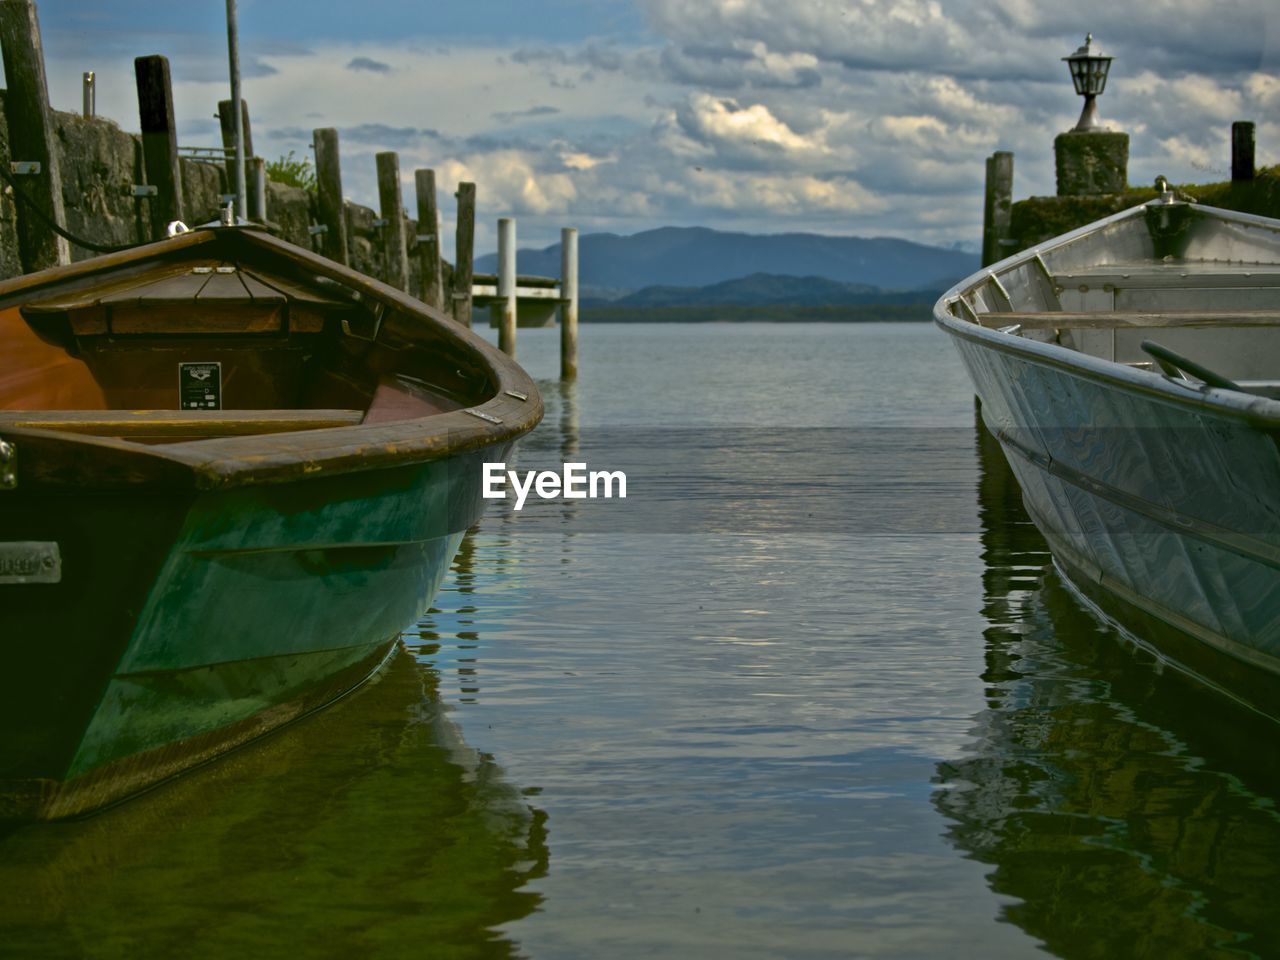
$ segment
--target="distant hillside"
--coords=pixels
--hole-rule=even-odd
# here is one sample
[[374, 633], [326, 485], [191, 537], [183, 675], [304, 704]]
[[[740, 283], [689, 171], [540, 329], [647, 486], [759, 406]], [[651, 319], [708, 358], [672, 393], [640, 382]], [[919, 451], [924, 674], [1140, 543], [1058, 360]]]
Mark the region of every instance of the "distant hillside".
[[607, 305], [622, 308], [649, 308], [726, 305], [761, 306], [770, 305], [817, 306], [911, 304], [932, 304], [941, 293], [941, 287], [923, 290], [887, 291], [869, 284], [839, 282], [816, 276], [796, 277], [762, 273], [700, 287], [651, 286], [611, 301], [584, 298], [583, 309]]
[[[665, 227], [624, 237], [612, 234], [586, 234], [579, 238], [579, 277], [585, 295], [590, 289], [611, 288], [629, 291], [658, 286], [699, 288], [762, 273], [775, 277], [822, 278], [841, 284], [873, 285], [883, 290], [940, 289], [979, 268], [978, 254], [889, 238], [833, 237], [800, 233], [761, 235], [722, 232], [706, 228]], [[539, 250], [519, 250], [518, 271], [523, 274], [558, 276], [560, 268], [560, 248], [558, 244]], [[476, 258], [476, 272], [496, 272], [496, 254]]]

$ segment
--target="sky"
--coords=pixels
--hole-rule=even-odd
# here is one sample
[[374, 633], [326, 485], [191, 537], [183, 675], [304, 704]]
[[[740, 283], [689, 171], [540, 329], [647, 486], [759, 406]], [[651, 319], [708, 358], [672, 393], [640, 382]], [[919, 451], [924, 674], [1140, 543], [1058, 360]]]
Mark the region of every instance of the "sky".
[[[414, 211], [413, 169], [435, 169], [445, 230], [453, 230], [455, 183], [478, 183], [477, 251], [494, 249], [497, 217], [516, 217], [521, 247], [555, 243], [561, 227], [627, 235], [663, 225], [697, 225], [753, 233], [807, 232], [890, 237], [975, 249], [980, 238], [985, 158], [998, 149], [1015, 153], [1015, 197], [1054, 194], [1053, 138], [1074, 125], [1082, 106], [1062, 62], [1090, 33], [1115, 63], [1098, 111], [1105, 125], [1131, 134], [1129, 182], [1146, 185], [1162, 174], [1181, 184], [1229, 179], [1231, 121], [1256, 121], [1259, 164], [1280, 163], [1280, 0], [1149, 0], [1141, 5], [1100, 0], [658, 0], [309, 0], [238, 0], [244, 98], [248, 100], [255, 151], [263, 157], [308, 156], [314, 127], [339, 130], [344, 194], [376, 208], [375, 153], [398, 151], [407, 207]], [[225, 0], [37, 0], [52, 104], [56, 109], [79, 110], [83, 70], [97, 72], [99, 114], [138, 130], [132, 57], [160, 52], [170, 59], [181, 144], [220, 145], [215, 104], [228, 96]]]

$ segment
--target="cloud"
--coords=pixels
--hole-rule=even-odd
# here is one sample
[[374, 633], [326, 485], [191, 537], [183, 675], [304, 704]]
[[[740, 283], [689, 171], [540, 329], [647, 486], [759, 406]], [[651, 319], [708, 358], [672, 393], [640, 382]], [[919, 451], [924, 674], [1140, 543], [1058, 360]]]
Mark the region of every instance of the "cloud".
[[517, 120], [557, 115], [561, 113], [560, 109], [552, 106], [542, 105], [522, 110], [508, 111], [497, 111], [491, 114], [494, 119], [502, 123], [509, 123]]
[[561, 156], [561, 161], [566, 168], [573, 170], [589, 170], [605, 163], [615, 163], [619, 160], [616, 156], [598, 157], [582, 152], [563, 152]]
[[[456, 179], [476, 179], [484, 212], [481, 236], [498, 216], [519, 214], [522, 243], [554, 238], [563, 224], [626, 233], [673, 222], [757, 231], [789, 229], [902, 236], [947, 244], [978, 237], [985, 158], [996, 149], [1014, 151], [1016, 196], [1054, 193], [1053, 137], [1074, 124], [1081, 108], [1062, 61], [1093, 28], [1097, 44], [1117, 59], [1099, 109], [1104, 122], [1131, 135], [1130, 180], [1147, 184], [1160, 172], [1181, 183], [1216, 178], [1229, 162], [1230, 121], [1255, 119], [1262, 164], [1280, 141], [1280, 10], [1273, 0], [1150, 0], [1139, 16], [1113, 0], [1076, 0], [1068, 6], [1025, 0], [814, 0], [788, 5], [768, 0], [634, 0], [650, 26], [641, 39], [565, 39], [535, 31], [496, 33], [480, 20], [470, 41], [435, 36], [386, 40], [352, 27], [344, 39], [248, 42], [243, 53], [255, 144], [266, 157], [306, 148], [313, 125], [340, 129], [344, 187], [358, 202], [377, 203], [373, 153], [400, 151], [402, 169], [436, 168], [442, 192]], [[206, 34], [90, 34], [45, 22], [50, 89], [60, 110], [79, 107], [79, 72], [93, 53], [101, 111], [129, 127], [138, 114], [131, 65], [139, 44], [168, 53], [174, 65], [175, 105], [186, 141], [220, 143], [216, 126], [207, 122], [225, 89], [225, 51]]]
[[537, 172], [535, 159], [520, 151], [504, 150], [487, 154], [465, 162], [449, 160], [439, 169], [443, 182], [464, 181], [476, 182], [490, 203], [497, 197], [508, 212], [515, 214], [545, 214], [564, 211], [577, 194], [572, 178], [566, 174], [544, 173]]
[[366, 56], [359, 56], [351, 59], [346, 65], [346, 69], [354, 71], [364, 71], [376, 73], [390, 73], [392, 68], [389, 64]]
[[672, 116], [675, 129], [671, 131], [675, 138], [683, 137], [689, 144], [683, 149], [676, 147], [678, 154], [718, 158], [732, 165], [766, 166], [803, 159], [812, 160], [828, 154], [823, 129], [819, 128], [807, 134], [802, 134], [777, 117], [765, 104], [757, 102], [744, 106], [734, 99], [717, 97], [704, 93], [695, 93]]

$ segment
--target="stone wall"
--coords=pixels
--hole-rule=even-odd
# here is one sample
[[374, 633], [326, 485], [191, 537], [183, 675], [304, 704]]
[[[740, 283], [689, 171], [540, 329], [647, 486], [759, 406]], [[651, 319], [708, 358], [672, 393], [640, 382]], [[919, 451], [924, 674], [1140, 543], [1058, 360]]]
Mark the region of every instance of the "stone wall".
[[[150, 241], [147, 199], [133, 197], [132, 187], [144, 182], [141, 136], [122, 131], [113, 120], [57, 111], [52, 112], [60, 158], [66, 221], [63, 225], [71, 234], [97, 244], [116, 246]], [[317, 250], [308, 228], [318, 220], [314, 194], [289, 185], [268, 181], [267, 213], [269, 229], [282, 238], [305, 249]], [[184, 195], [183, 219], [189, 226], [217, 219], [221, 195], [231, 192], [225, 165], [184, 159], [180, 160]], [[373, 226], [378, 214], [363, 205], [346, 204], [352, 268], [383, 279], [382, 229]], [[0, 190], [0, 279], [22, 273], [16, 238], [16, 203], [11, 185]], [[405, 227], [410, 246], [411, 292], [419, 291], [421, 273], [413, 247], [417, 221], [407, 219]], [[11, 157], [3, 105], [4, 91], [0, 89], [0, 161], [7, 170]], [[72, 243], [72, 260], [83, 260], [98, 254]], [[446, 277], [451, 276], [451, 268], [444, 264]]]

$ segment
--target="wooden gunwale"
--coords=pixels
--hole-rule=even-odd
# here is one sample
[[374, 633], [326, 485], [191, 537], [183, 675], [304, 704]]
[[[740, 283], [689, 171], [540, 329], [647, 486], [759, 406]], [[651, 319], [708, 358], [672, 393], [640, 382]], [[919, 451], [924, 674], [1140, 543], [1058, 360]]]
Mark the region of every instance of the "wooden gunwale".
[[[217, 489], [260, 483], [281, 483], [323, 475], [334, 475], [444, 458], [512, 440], [531, 429], [542, 417], [543, 406], [535, 384], [521, 368], [473, 333], [401, 291], [259, 231], [237, 227], [203, 229], [126, 251], [22, 276], [0, 284], [0, 309], [36, 298], [41, 291], [56, 289], [69, 292], [92, 289], [104, 273], [137, 275], [161, 261], [193, 254], [245, 260], [274, 259], [332, 281], [353, 292], [367, 305], [378, 304], [404, 317], [394, 325], [408, 331], [407, 337], [386, 326], [380, 336], [409, 345], [416, 339], [405, 320], [438, 337], [462, 345], [493, 389], [489, 400], [462, 410], [408, 420], [190, 441], [156, 446], [119, 439], [20, 427], [0, 426], [5, 437], [21, 447], [23, 438], [83, 444], [86, 454], [94, 450], [150, 460], [158, 474], [174, 479], [174, 466], [190, 474], [190, 485], [198, 489]], [[19, 457], [19, 490], [23, 485], [24, 459]]]
[[358, 410], [318, 409], [286, 410], [209, 411], [195, 412], [175, 410], [63, 411], [0, 411], [0, 427], [52, 430], [125, 439], [132, 436], [163, 438], [172, 436], [257, 434], [358, 425], [365, 413]]

